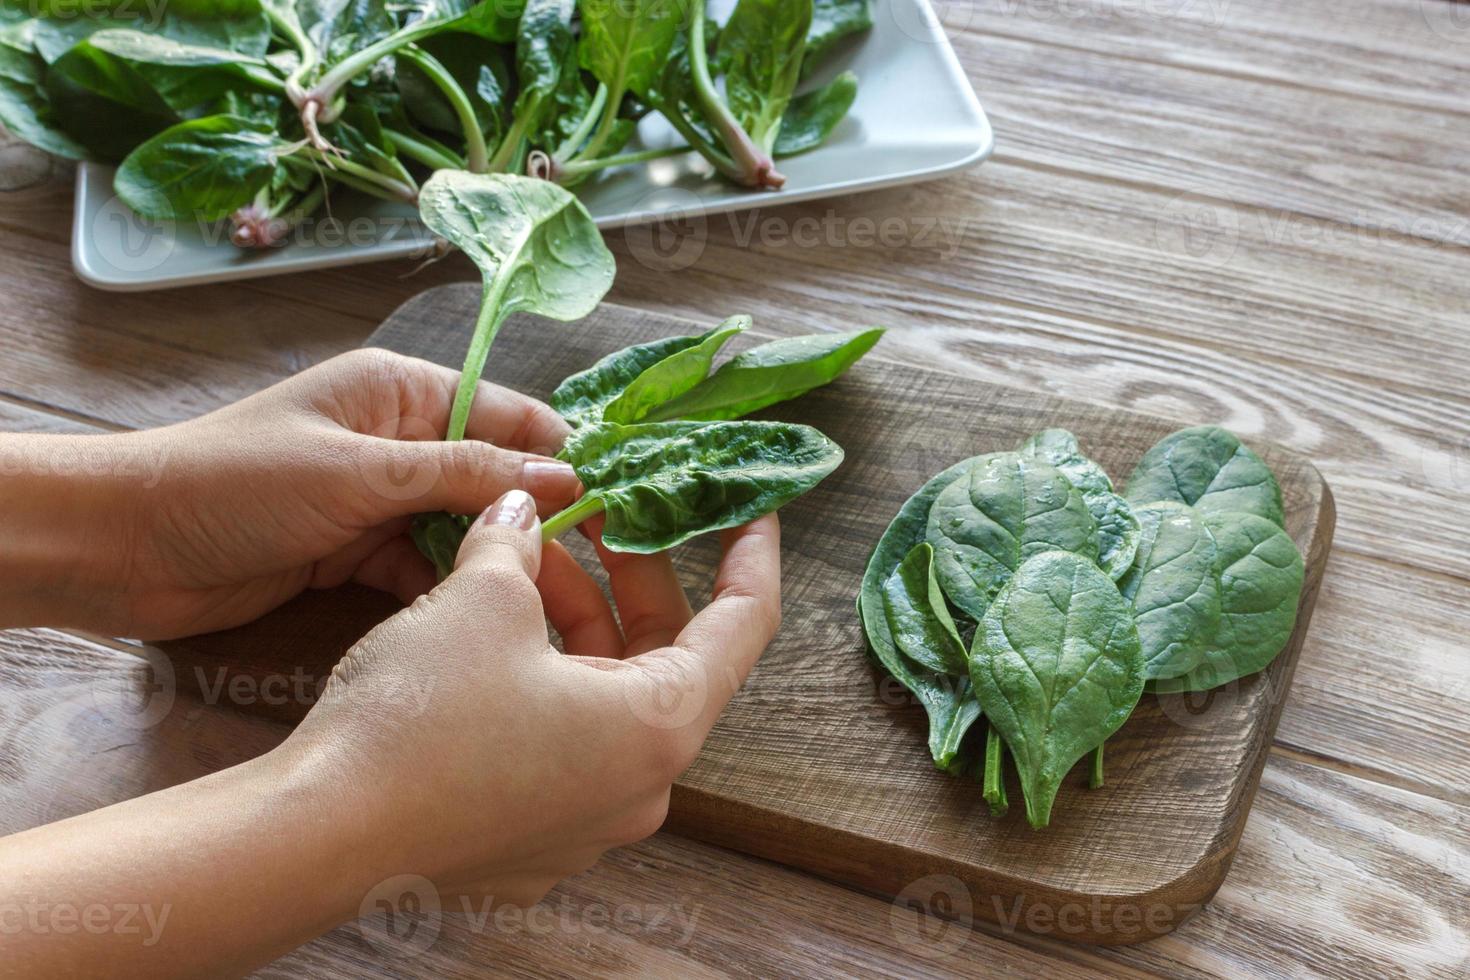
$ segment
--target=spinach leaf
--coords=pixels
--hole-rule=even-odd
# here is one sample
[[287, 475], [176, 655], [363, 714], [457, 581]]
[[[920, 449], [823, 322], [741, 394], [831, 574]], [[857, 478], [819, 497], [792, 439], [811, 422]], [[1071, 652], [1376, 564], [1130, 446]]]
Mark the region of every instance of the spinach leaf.
[[754, 142], [768, 153], [772, 152], [784, 116], [798, 80], [812, 17], [812, 0], [739, 0], [719, 38], [715, 60], [724, 71], [728, 103], [736, 118]]
[[1199, 426], [1178, 431], [1164, 438], [1145, 454], [1128, 481], [1127, 498], [1132, 504], [1171, 501], [1197, 506], [1206, 511], [1239, 511], [1255, 514], [1284, 527], [1284, 513], [1280, 488], [1270, 470], [1262, 460], [1228, 431], [1216, 426]]
[[410, 535], [418, 549], [434, 566], [438, 579], [442, 581], [453, 571], [458, 551], [469, 529], [470, 517], [438, 512], [418, 516], [410, 526]]
[[932, 671], [963, 677], [968, 675], [968, 659], [956, 625], [948, 610], [944, 597], [932, 570], [933, 549], [927, 542], [920, 542], [899, 564], [884, 585], [884, 605], [890, 631], [896, 646], [908, 658]]
[[1187, 674], [1197, 666], [1215, 640], [1221, 620], [1219, 576], [1215, 568], [1216, 547], [1200, 511], [1179, 504], [1161, 503], [1142, 506], [1136, 512], [1142, 527], [1136, 562], [1118, 583], [1121, 593], [1132, 605], [1142, 647], [1147, 679], [1172, 678]]
[[773, 148], [774, 157], [782, 158], [804, 153], [821, 145], [846, 115], [856, 98], [858, 83], [857, 76], [851, 72], [844, 72], [824, 86], [793, 98], [785, 112]]
[[842, 38], [871, 28], [873, 24], [871, 0], [814, 0], [812, 19], [806, 42], [806, 50], [802, 68], [804, 75], [814, 69], [830, 52]]
[[935, 550], [935, 572], [948, 598], [960, 610], [977, 620], [1023, 561], [1040, 552], [1057, 549], [1075, 553], [1095, 563], [1098, 555], [1097, 526], [1079, 491], [1061, 471], [1047, 462], [1017, 453], [997, 453], [977, 458], [966, 474], [940, 491], [928, 516], [926, 537]]
[[622, 425], [603, 423], [574, 429], [561, 454], [572, 465], [586, 490], [580, 501], [545, 522], [543, 532], [549, 538], [597, 513], [605, 513], [602, 541], [614, 551], [652, 553], [665, 550], [703, 533], [741, 525], [774, 510], [814, 487], [843, 461], [842, 449], [812, 427], [776, 422], [739, 421], [707, 424], [680, 422]]
[[1254, 673], [1266, 667], [1286, 645], [1294, 629], [1304, 574], [1303, 560], [1291, 537], [1278, 525], [1262, 517], [1244, 512], [1206, 511], [1200, 516], [1216, 547], [1215, 571], [1218, 577], [1221, 614], [1217, 632], [1199, 664], [1183, 676], [1154, 680], [1149, 687], [1161, 693], [1206, 690]]
[[14, 135], [47, 152], [70, 159], [85, 159], [88, 155], [87, 149], [63, 129], [56, 118], [43, 86], [45, 63], [31, 46], [32, 22], [21, 22], [0, 28], [0, 123]]
[[735, 316], [701, 337], [697, 343], [673, 353], [645, 369], [608, 403], [603, 413], [603, 420], [621, 424], [638, 422], [659, 406], [700, 383], [708, 375], [713, 358], [726, 341], [746, 329], [750, 322], [749, 316]]
[[474, 395], [496, 332], [506, 317], [515, 312], [533, 312], [556, 320], [572, 320], [590, 314], [612, 283], [615, 262], [584, 206], [565, 190], [547, 181], [497, 174], [479, 175], [447, 170], [438, 172], [422, 186], [419, 211], [428, 229], [460, 248], [480, 268], [484, 281], [482, 301], [452, 412], [447, 439], [462, 439]]
[[906, 501], [875, 546], [864, 573], [856, 607], [875, 662], [917, 696], [929, 719], [928, 747], [937, 767], [947, 770], [956, 765], [963, 738], [981, 714], [968, 678], [957, 679], [929, 669], [901, 654], [886, 614], [884, 586], [901, 561], [918, 545], [924, 542], [929, 512], [942, 489], [963, 475], [976, 460], [968, 458], [933, 477]]
[[111, 29], [98, 32], [76, 45], [56, 62], [55, 70], [63, 72], [74, 81], [95, 92], [146, 110], [158, 104], [180, 113], [222, 95], [233, 86], [261, 88], [268, 91], [284, 92], [284, 83], [264, 57], [239, 53], [231, 50], [181, 42], [167, 37], [134, 30]]
[[1024, 561], [996, 596], [978, 626], [969, 664], [976, 693], [984, 714], [1005, 739], [1019, 774], [1029, 822], [1034, 829], [1046, 826], [1061, 781], [1076, 762], [1098, 746], [1127, 720], [1142, 693], [1144, 681], [1143, 659], [1131, 609], [1110, 578], [1085, 556], [1063, 551], [1045, 551]]
[[[504, 46], [475, 37], [460, 35], [443, 35], [426, 39], [417, 46], [437, 61], [456, 83], [468, 101], [478, 128], [487, 139], [498, 140], [508, 123], [510, 97], [506, 94], [513, 84]], [[409, 57], [398, 59], [395, 80], [406, 114], [419, 125], [448, 134], [459, 134], [463, 126], [454, 106], [448, 102], [439, 86]]]
[[649, 93], [658, 79], [673, 47], [682, 16], [681, 0], [617, 0], [582, 4], [580, 11], [583, 34], [579, 45], [580, 63], [608, 88], [610, 105], [616, 106], [627, 91], [641, 97]]
[[1101, 466], [1082, 453], [1076, 436], [1065, 429], [1047, 429], [1023, 443], [1018, 452], [1050, 463], [1062, 471], [1079, 491], [1098, 525], [1098, 563], [1115, 581], [1121, 578], [1133, 564], [1140, 532], [1139, 523], [1127, 501], [1113, 492], [1112, 482]]
[[170, 0], [165, 4], [149, 5], [132, 0], [35, 0], [27, 6], [35, 17], [35, 48], [50, 65], [79, 42], [102, 30], [132, 29], [194, 45], [229, 50], [247, 56], [264, 56], [270, 42], [271, 28], [259, 0]]
[[728, 325], [733, 326], [738, 318], [732, 318], [710, 332], [700, 335], [670, 337], [651, 343], [631, 346], [605, 356], [588, 369], [569, 376], [552, 393], [549, 404], [573, 426], [602, 420], [605, 407], [618, 397], [647, 370], [679, 353], [699, 346]]
[[646, 417], [650, 421], [674, 419], [720, 420], [737, 418], [773, 404], [799, 396], [836, 378], [874, 346], [884, 332], [880, 327], [849, 333], [812, 335], [773, 341], [737, 355], [699, 385], [653, 409]]
[[246, 203], [271, 182], [282, 145], [273, 131], [256, 123], [233, 116], [216, 115], [177, 124], [138, 146], [123, 162], [114, 177], [114, 187], [120, 199], [141, 216], [158, 220], [187, 220], [214, 221], [225, 217]]

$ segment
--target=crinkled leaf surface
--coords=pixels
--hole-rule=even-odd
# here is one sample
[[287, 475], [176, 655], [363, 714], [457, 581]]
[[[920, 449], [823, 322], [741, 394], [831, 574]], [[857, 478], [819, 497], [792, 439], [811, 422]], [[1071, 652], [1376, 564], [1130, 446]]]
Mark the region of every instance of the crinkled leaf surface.
[[1034, 827], [1046, 826], [1057, 790], [1071, 767], [1119, 728], [1128, 719], [1144, 688], [1143, 659], [1131, 609], [1111, 579], [1088, 558], [1071, 552], [1047, 551], [1026, 559], [995, 598], [979, 624], [971, 654], [971, 675], [983, 713], [1004, 738], [1016, 765], [1025, 798], [1028, 822]]
[[746, 132], [769, 152], [773, 149], [781, 122], [799, 79], [806, 41], [812, 18], [812, 0], [740, 0], [720, 33], [716, 60], [725, 73], [726, 96], [731, 109]]
[[749, 316], [735, 316], [699, 338], [699, 342], [678, 351], [645, 369], [606, 406], [603, 415], [605, 421], [627, 424], [639, 421], [665, 403], [696, 386], [707, 377], [714, 357], [726, 342], [749, 326]]
[[884, 606], [890, 631], [899, 650], [910, 659], [932, 671], [963, 677], [968, 675], [968, 659], [956, 625], [947, 608], [946, 601], [932, 570], [933, 550], [927, 542], [920, 542], [900, 563], [884, 585]]
[[963, 479], [955, 480], [938, 495], [928, 516], [927, 539], [934, 548], [936, 574], [948, 598], [959, 609], [978, 621], [990, 602], [1024, 560], [1040, 552], [1055, 549], [1074, 552], [1096, 563], [1098, 555], [1097, 525], [1079, 491], [1060, 470], [1045, 461], [1017, 453], [998, 453], [978, 458]]
[[809, 335], [778, 340], [738, 354], [699, 385], [653, 409], [646, 418], [650, 420], [688, 419], [693, 420], [714, 420], [733, 419], [798, 396], [832, 381], [870, 350], [885, 331], [876, 328], [853, 332]]
[[1242, 512], [1204, 511], [1202, 519], [1215, 545], [1221, 612], [1217, 634], [1197, 666], [1184, 676], [1154, 681], [1150, 687], [1160, 692], [1203, 691], [1254, 673], [1266, 667], [1283, 650], [1294, 629], [1304, 574], [1304, 562], [1292, 539], [1283, 529], [1265, 518]]
[[1281, 491], [1273, 474], [1263, 461], [1230, 432], [1217, 426], [1201, 426], [1181, 430], [1164, 438], [1146, 453], [1128, 480], [1126, 497], [1133, 504], [1170, 501], [1193, 505], [1207, 511], [1240, 511], [1257, 515], [1284, 527], [1284, 516]]
[[1216, 548], [1201, 511], [1179, 504], [1162, 503], [1142, 506], [1135, 511], [1142, 527], [1136, 561], [1119, 582], [1120, 591], [1133, 607], [1144, 658], [1146, 679], [1173, 678], [1187, 673], [1199, 664], [1217, 636], [1221, 615], [1219, 580], [1215, 567]]
[[583, 33], [578, 46], [581, 64], [606, 86], [615, 99], [628, 90], [639, 96], [645, 96], [658, 80], [672, 49], [684, 16], [681, 0], [617, 0], [583, 4], [580, 11]]
[[804, 74], [815, 68], [841, 39], [855, 33], [871, 28], [873, 24], [871, 0], [814, 0], [811, 23], [807, 38], [803, 69]]
[[700, 534], [744, 524], [776, 509], [814, 487], [842, 462], [842, 449], [813, 427], [785, 423], [742, 421], [705, 424], [678, 422], [620, 425], [605, 423], [575, 429], [561, 454], [573, 466], [588, 495], [599, 497], [605, 508], [603, 542], [613, 550], [646, 553], [662, 551]]
[[268, 128], [239, 117], [221, 115], [200, 118], [175, 125], [138, 146], [124, 161], [115, 174], [114, 187], [122, 201], [140, 215], [157, 220], [219, 220], [252, 199], [256, 192], [270, 182], [276, 169], [281, 140]]

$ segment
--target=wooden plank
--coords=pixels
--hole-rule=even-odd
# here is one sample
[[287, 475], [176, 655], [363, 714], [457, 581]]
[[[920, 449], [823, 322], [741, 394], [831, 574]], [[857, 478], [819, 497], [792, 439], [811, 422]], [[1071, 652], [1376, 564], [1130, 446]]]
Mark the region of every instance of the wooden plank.
[[[1453, 976], [1470, 954], [1461, 910], [1470, 882], [1470, 814], [1463, 808], [1272, 754], [1230, 875], [1205, 910], [1170, 936], [1132, 947], [1091, 950], [1037, 938], [947, 931], [944, 925], [803, 874], [664, 833], [611, 854], [595, 868], [566, 882], [548, 898], [548, 921], [480, 927], [457, 912], [444, 918], [439, 939], [427, 955], [418, 957], [368, 943], [354, 923], [334, 931], [262, 971], [261, 976], [472, 976], [488, 967], [512, 976], [678, 973], [682, 975], [873, 976], [1115, 975], [1224, 976], [1240, 975]], [[66, 634], [49, 631], [5, 631], [0, 640], [0, 833], [15, 831], [177, 783], [244, 760], [277, 744], [285, 729], [270, 722], [182, 698], [142, 728], [137, 709], [159, 690], [145, 662]], [[696, 920], [693, 936], [650, 920], [659, 911]], [[603, 915], [622, 908], [623, 919], [598, 932]]]
[[977, 0], [973, 3], [940, 6], [938, 12], [952, 38], [960, 33], [1009, 37], [1215, 74], [1225, 88], [1242, 79], [1328, 92], [1459, 115], [1466, 115], [1464, 45], [1470, 44], [1470, 22], [1451, 0], [1300, 0], [1286, 5], [1266, 0], [1180, 0], [1162, 3], [1098, 0], [1019, 3], [1014, 0]]
[[[727, 976], [733, 962], [756, 975], [819, 975], [834, 969], [880, 977], [989, 976], [992, 969], [1082, 977], [1086, 972], [1041, 952], [982, 934], [963, 938], [974, 960], [928, 967], [913, 958], [923, 945], [918, 925], [902, 924], [912, 913], [790, 869], [765, 864], [710, 846], [663, 834], [611, 854], [597, 867], [564, 883], [531, 918], [488, 920], [480, 907], [449, 906], [434, 946], [423, 957], [392, 947], [379, 932], [371, 946], [355, 923], [341, 927], [263, 971], [262, 976], [479, 975], [491, 963], [499, 976], [651, 975]], [[288, 728], [226, 708], [204, 705], [179, 693], [156, 654], [147, 660], [49, 629], [0, 632], [0, 834], [14, 832], [163, 788], [245, 761], [279, 744]]]
[[1240, 77], [1222, 85], [1219, 76], [1186, 68], [1019, 39], [964, 34], [954, 37], [956, 51], [997, 130], [999, 156], [1122, 181], [1338, 221], [1357, 228], [1380, 229], [1462, 246], [1470, 243], [1463, 188], [1470, 166], [1465, 160], [1463, 127], [1441, 112]]
[[[1172, 423], [1003, 387], [974, 385], [952, 375], [901, 369], [875, 359], [839, 382], [783, 408], [779, 416], [815, 424], [849, 451], [849, 464], [787, 510], [783, 543], [787, 626], [711, 736], [699, 763], [676, 784], [671, 821], [679, 831], [806, 868], [893, 896], [916, 876], [954, 874], [975, 889], [1052, 910], [1077, 901], [1152, 910], [1147, 932], [1099, 930], [1071, 937], [1092, 942], [1131, 942], [1176, 925], [1183, 908], [1209, 897], [1226, 871], [1305, 634], [1331, 535], [1332, 499], [1309, 464], [1286, 451], [1266, 449], [1288, 502], [1288, 526], [1306, 557], [1308, 570], [1298, 628], [1288, 649], [1264, 673], [1215, 699], [1198, 715], [1182, 711], [1179, 699], [1147, 699], [1110, 745], [1112, 775], [1107, 793], [1066, 793], [1046, 834], [1027, 830], [1019, 807], [1004, 821], [977, 820], [979, 785], [938, 774], [927, 758], [918, 706], [888, 694], [867, 663], [852, 604], [869, 551], [900, 504], [927, 475], [972, 454], [1010, 447], [1041, 428], [1065, 424], [1114, 473], [1124, 473]], [[504, 384], [544, 398], [560, 379], [620, 346], [702, 329], [696, 325], [605, 304], [586, 323], [559, 330], [556, 345], [546, 343], [547, 323], [518, 319], [502, 329], [488, 375]], [[302, 632], [338, 622], [351, 637], [382, 616], [381, 603], [360, 614], [360, 597], [317, 593], [266, 623], [165, 645], [183, 658], [225, 658], [248, 678], [329, 664], [342, 652], [338, 641], [323, 650], [297, 645]], [[371, 339], [386, 348], [456, 364], [468, 339], [459, 325], [474, 316], [479, 290], [462, 286], [429, 291], [401, 309]], [[677, 556], [687, 581], [706, 583], [712, 571], [709, 547], [691, 547]], [[1158, 803], [1170, 786], [1181, 790], [1166, 808]], [[284, 655], [262, 662], [254, 651], [270, 649]], [[1150, 813], [1146, 834], [1139, 836], [1139, 813]]]

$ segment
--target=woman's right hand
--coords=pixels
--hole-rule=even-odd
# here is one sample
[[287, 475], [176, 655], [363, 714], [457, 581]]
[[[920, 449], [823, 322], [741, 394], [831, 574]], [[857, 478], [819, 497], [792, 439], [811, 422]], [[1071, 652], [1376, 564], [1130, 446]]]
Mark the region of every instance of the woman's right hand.
[[[591, 866], [606, 850], [649, 836], [664, 822], [673, 780], [691, 764], [719, 714], [774, 635], [780, 620], [779, 525], [774, 514], [723, 534], [724, 553], [710, 604], [693, 615], [668, 557], [601, 553], [619, 613], [616, 619], [597, 584], [557, 542], [543, 547], [533, 499], [512, 490], [481, 516], [464, 541], [454, 573], [432, 591], [370, 633], [339, 663], [319, 703], [277, 753], [330, 786], [338, 815], [356, 823], [357, 839], [372, 843], [363, 852], [365, 888], [399, 874], [424, 875], [443, 893], [518, 905], [534, 904], [562, 878]], [[549, 643], [547, 618], [562, 637], [565, 656]]]

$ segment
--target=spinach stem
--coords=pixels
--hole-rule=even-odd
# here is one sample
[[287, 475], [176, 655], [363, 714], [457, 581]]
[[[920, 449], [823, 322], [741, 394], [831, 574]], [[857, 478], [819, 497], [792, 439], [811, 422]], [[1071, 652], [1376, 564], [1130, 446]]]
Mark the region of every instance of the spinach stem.
[[[297, 151], [306, 155], [309, 160], [324, 164], [337, 172], [336, 176], [350, 186], [370, 185], [375, 189], [369, 192], [389, 199], [413, 203], [417, 201], [417, 188], [409, 185], [344, 157], [327, 154], [313, 147], [306, 146]], [[292, 155], [280, 158], [287, 162], [298, 160], [303, 164], [309, 165], [308, 160]]]
[[1008, 807], [1004, 783], [1004, 743], [999, 733], [994, 727], [989, 726], [986, 739], [985, 760], [982, 794], [994, 814], [1002, 812]]
[[457, 441], [463, 439], [467, 426], [468, 418], [492, 343], [503, 321], [499, 308], [503, 283], [493, 288], [488, 286], [484, 293], [452, 408], [446, 441]]
[[568, 177], [579, 177], [609, 167], [645, 162], [690, 152], [691, 147], [687, 145], [679, 145], [618, 154], [598, 159], [588, 160], [577, 159], [562, 165], [557, 173], [561, 176]]
[[397, 130], [385, 129], [384, 133], [399, 153], [434, 170], [445, 169], [465, 169], [465, 161], [448, 155], [443, 149], [436, 147], [414, 135]]
[[712, 123], [733, 160], [740, 169], [735, 179], [749, 187], [781, 187], [786, 179], [775, 170], [772, 158], [757, 145], [745, 131], [716, 90], [708, 67], [704, 33], [706, 0], [693, 0], [689, 47], [691, 68], [697, 96], [706, 115]]
[[586, 140], [600, 117], [608, 96], [607, 85], [599, 83], [588, 109], [574, 131], [556, 148], [554, 156], [557, 161], [564, 161], [575, 155], [582, 144]]
[[474, 173], [486, 173], [489, 169], [489, 155], [483, 132], [470, 99], [458, 82], [446, 68], [434, 57], [416, 46], [408, 46], [398, 55], [418, 67], [440, 90], [449, 102], [455, 113], [465, 137], [467, 170]]
[[488, 164], [490, 172], [519, 172], [519, 167], [515, 165], [521, 156], [521, 148], [529, 118], [534, 118], [539, 113], [539, 99], [535, 99], [525, 112], [516, 115], [495, 154]]
[[[323, 106], [331, 105], [342, 88], [355, 77], [370, 68], [381, 59], [442, 29], [451, 18], [426, 18], [403, 28], [355, 52], [328, 70], [302, 98], [303, 102], [314, 101]], [[323, 113], [318, 117], [321, 122], [332, 122], [335, 118], [335, 112]]]
[[604, 511], [606, 507], [601, 496], [596, 494], [584, 494], [579, 500], [546, 520], [542, 526], [542, 541], [550, 541], [571, 528]]
[[1101, 788], [1104, 784], [1104, 744], [1099, 744], [1091, 755], [1091, 761], [1089, 777], [1089, 787], [1093, 789]]

